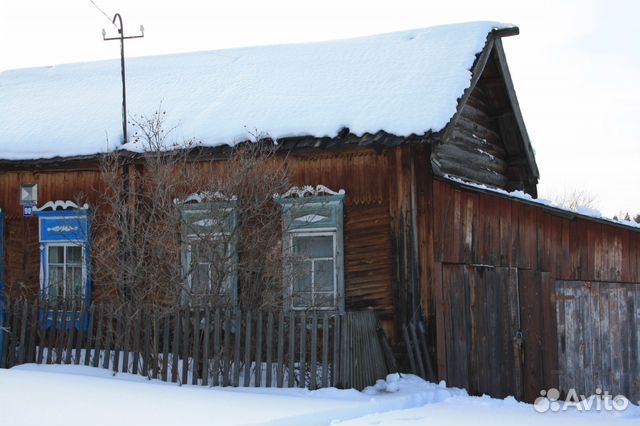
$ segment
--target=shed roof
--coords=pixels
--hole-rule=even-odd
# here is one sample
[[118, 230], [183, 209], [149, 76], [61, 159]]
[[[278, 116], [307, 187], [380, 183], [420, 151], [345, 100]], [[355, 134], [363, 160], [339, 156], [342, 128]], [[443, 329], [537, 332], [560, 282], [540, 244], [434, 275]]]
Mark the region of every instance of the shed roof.
[[[353, 135], [382, 134], [406, 137], [442, 131], [456, 113], [459, 101], [472, 82], [472, 67], [485, 47], [488, 35], [496, 30], [514, 27], [496, 22], [470, 22], [329, 42], [257, 47], [127, 59], [127, 96], [129, 114], [148, 115], [161, 108], [167, 112], [167, 127], [175, 127], [174, 136], [178, 138], [194, 138], [206, 146], [232, 144], [246, 139], [252, 130], [277, 139], [292, 137], [336, 137], [344, 127]], [[29, 69], [9, 70], [0, 74], [0, 160], [18, 160], [91, 155], [118, 147], [122, 138], [120, 72], [118, 59]], [[134, 151], [140, 148], [129, 142], [127, 148]]]

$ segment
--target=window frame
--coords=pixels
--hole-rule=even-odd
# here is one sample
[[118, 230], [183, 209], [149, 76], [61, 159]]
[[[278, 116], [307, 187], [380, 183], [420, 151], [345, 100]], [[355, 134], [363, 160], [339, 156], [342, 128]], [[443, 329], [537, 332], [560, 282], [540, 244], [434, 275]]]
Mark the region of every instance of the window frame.
[[[69, 266], [67, 259], [68, 247], [76, 247], [80, 248], [80, 262], [82, 281], [82, 290], [80, 295], [72, 295], [72, 300], [78, 297], [83, 300], [87, 297], [86, 282], [87, 268], [86, 266], [84, 244], [72, 242], [49, 242], [44, 244], [45, 257], [44, 261], [46, 266], [46, 280], [42, 289], [44, 297], [49, 301], [49, 289], [51, 281], [51, 263], [49, 259], [49, 250], [53, 247], [63, 247], [63, 261], [62, 265], [63, 269], [62, 297], [58, 294], [57, 298], [64, 301], [66, 300], [67, 274], [67, 270]], [[55, 266], [61, 266], [59, 264]]]
[[[238, 296], [238, 271], [237, 232], [238, 216], [237, 202], [235, 197], [227, 200], [211, 201], [199, 201], [191, 203], [185, 202], [179, 205], [182, 223], [181, 230], [181, 239], [182, 243], [181, 254], [182, 267], [185, 284], [182, 297], [182, 304], [188, 305], [191, 297], [196, 296], [206, 296], [206, 294], [199, 294], [193, 293], [191, 263], [192, 241], [202, 240], [205, 235], [214, 239], [220, 236], [225, 236], [228, 254], [227, 259], [232, 263], [229, 267], [228, 283], [225, 290], [230, 294], [230, 302], [233, 307], [237, 304]], [[208, 232], [204, 231], [200, 233], [193, 232], [194, 223], [203, 220], [215, 220], [214, 217], [207, 216], [206, 212], [223, 211], [229, 214], [223, 218], [225, 222], [223, 226], [225, 232], [214, 231]], [[213, 291], [211, 278], [208, 286], [211, 296]], [[196, 197], [190, 197], [192, 201]], [[205, 226], [197, 225], [202, 228]]]
[[[310, 292], [311, 296], [311, 306], [294, 306], [294, 281], [293, 274], [288, 274], [289, 278], [292, 282], [288, 284], [289, 294], [288, 292], [290, 307], [293, 310], [305, 310], [310, 309], [324, 311], [334, 311], [339, 308], [339, 296], [338, 285], [339, 281], [338, 274], [338, 263], [337, 259], [339, 251], [337, 245], [337, 229], [333, 228], [317, 228], [312, 230], [293, 230], [288, 232], [288, 255], [295, 251], [294, 240], [296, 238], [328, 236], [332, 237], [332, 248], [333, 256], [330, 258], [325, 257], [319, 258], [312, 258], [315, 264], [315, 260], [327, 260], [329, 259], [333, 261], [333, 271], [332, 275], [333, 279], [333, 302], [332, 306], [328, 307], [317, 306], [314, 302], [316, 292], [314, 288], [315, 282], [313, 278], [313, 270], [312, 268], [311, 288]], [[291, 269], [291, 261], [288, 264], [289, 272]]]
[[[81, 207], [70, 201], [47, 202], [43, 207], [33, 209], [38, 218], [40, 258], [40, 294], [41, 300], [51, 302], [48, 295], [50, 269], [49, 264], [49, 246], [73, 246], [81, 248], [82, 281], [83, 290], [78, 301], [87, 305], [91, 304], [92, 287], [90, 258], [89, 209], [87, 204]], [[67, 298], [63, 295], [57, 297], [56, 304], [68, 302]], [[65, 260], [67, 249], [65, 247]]]
[[[294, 311], [311, 310], [342, 313], [345, 311], [344, 282], [344, 228], [343, 207], [345, 195], [344, 191], [334, 192], [321, 185], [314, 189], [310, 187], [304, 187], [300, 190], [294, 187], [284, 196], [275, 198], [282, 208], [283, 240], [283, 271], [285, 275], [284, 291], [285, 309]], [[318, 307], [314, 306], [302, 307], [293, 307], [293, 275], [291, 271], [291, 260], [293, 253], [293, 239], [295, 235], [306, 234], [322, 235], [322, 233], [334, 235], [334, 273], [335, 278], [334, 307]], [[313, 196], [304, 196], [311, 192]], [[290, 198], [290, 194], [298, 195]]]

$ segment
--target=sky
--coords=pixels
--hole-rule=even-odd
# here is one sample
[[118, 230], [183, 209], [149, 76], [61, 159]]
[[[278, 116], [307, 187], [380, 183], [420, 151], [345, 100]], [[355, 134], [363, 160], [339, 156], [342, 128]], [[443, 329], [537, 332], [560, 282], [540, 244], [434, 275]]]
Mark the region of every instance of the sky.
[[552, 198], [565, 192], [583, 191], [594, 195], [596, 207], [609, 216], [623, 212], [640, 213], [640, 103], [636, 101], [640, 96], [640, 33], [637, 28], [640, 0], [518, 0], [376, 1], [329, 0], [315, 1], [287, 0], [252, 1], [246, 0], [221, 1], [99, 0], [78, 0], [0, 0], [0, 70], [115, 58], [119, 57], [119, 43], [102, 41], [102, 27], [112, 36], [117, 31], [100, 9], [110, 18], [118, 11], [123, 17], [126, 34], [136, 34], [143, 23], [146, 37], [126, 43], [127, 57], [247, 46], [329, 40], [474, 20], [492, 20], [519, 25], [521, 35], [504, 39], [507, 57], [523, 114], [541, 173], [539, 196]]

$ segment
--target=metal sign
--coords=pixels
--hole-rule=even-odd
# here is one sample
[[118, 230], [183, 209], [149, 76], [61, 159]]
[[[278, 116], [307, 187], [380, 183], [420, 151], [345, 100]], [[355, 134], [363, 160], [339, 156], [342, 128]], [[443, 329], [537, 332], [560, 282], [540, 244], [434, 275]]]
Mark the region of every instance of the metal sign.
[[21, 184], [20, 193], [20, 206], [33, 206], [37, 205], [38, 191], [37, 184]]

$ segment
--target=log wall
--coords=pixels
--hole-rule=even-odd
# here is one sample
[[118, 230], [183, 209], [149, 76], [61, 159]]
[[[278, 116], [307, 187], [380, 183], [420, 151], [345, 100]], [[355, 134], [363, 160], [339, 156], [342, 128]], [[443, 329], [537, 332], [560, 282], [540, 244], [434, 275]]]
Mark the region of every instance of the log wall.
[[[314, 185], [322, 184], [334, 190], [342, 189], [346, 191], [344, 224], [346, 308], [351, 309], [372, 309], [379, 313], [386, 328], [393, 333], [394, 302], [391, 284], [392, 280], [391, 238], [389, 199], [389, 159], [393, 152], [378, 152], [371, 149], [331, 153], [291, 154], [286, 157], [291, 175], [290, 180], [293, 185]], [[20, 183], [38, 183], [39, 205], [52, 199], [74, 200], [83, 195], [90, 203], [97, 201], [102, 182], [96, 166], [88, 168], [46, 170], [36, 172], [30, 171], [5, 171], [0, 176], [0, 206], [6, 214], [5, 241], [5, 294], [13, 298], [21, 295], [36, 296], [39, 287], [38, 217], [24, 218], [19, 203]], [[216, 163], [211, 169], [218, 173], [225, 168]]]
[[49, 200], [85, 200], [90, 202], [97, 199], [98, 192], [100, 188], [100, 175], [98, 171], [89, 169], [61, 169], [46, 171], [3, 171], [0, 175], [0, 207], [5, 213], [6, 224], [5, 229], [5, 294], [11, 297], [21, 295], [35, 296], [39, 288], [39, 263], [38, 220], [36, 216], [25, 218], [22, 214], [22, 208], [19, 203], [20, 184], [38, 184], [38, 200], [40, 205]]

